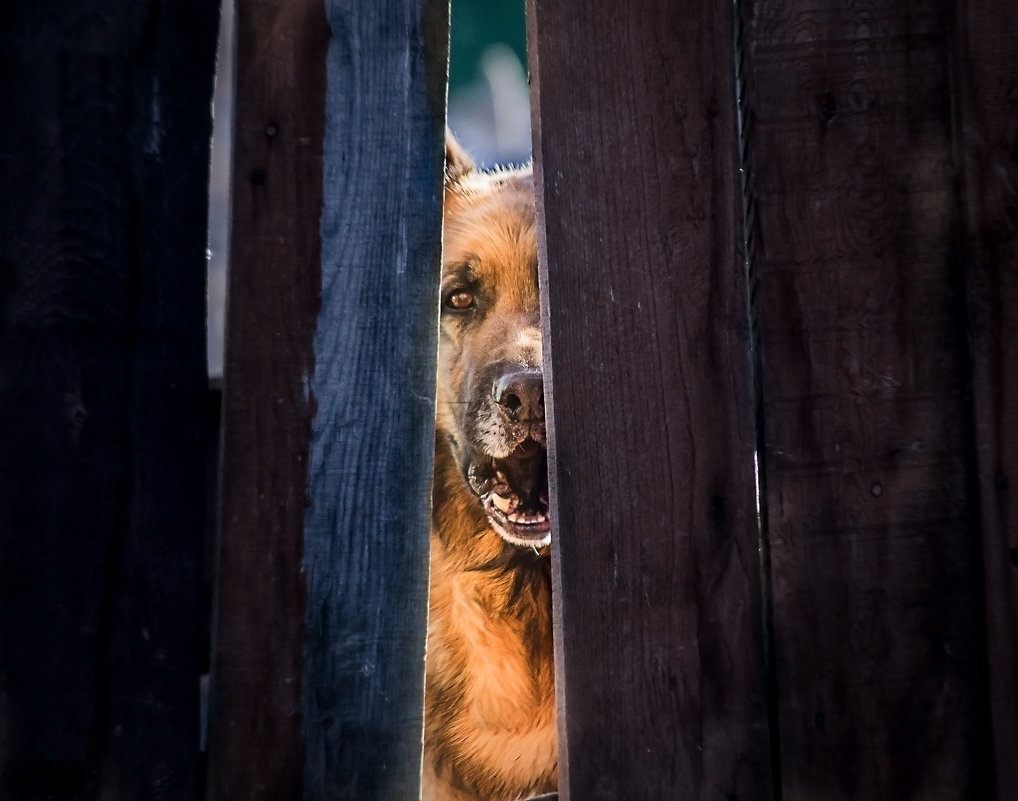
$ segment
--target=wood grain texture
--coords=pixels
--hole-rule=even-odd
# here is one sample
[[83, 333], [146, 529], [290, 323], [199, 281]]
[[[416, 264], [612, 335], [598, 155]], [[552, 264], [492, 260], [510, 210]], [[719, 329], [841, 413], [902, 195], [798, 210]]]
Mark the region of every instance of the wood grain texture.
[[755, 210], [755, 258], [765, 446], [761, 459], [772, 574], [782, 799], [786, 801], [857, 799], [984, 799], [992, 797], [980, 673], [983, 669], [978, 574], [973, 552], [979, 528], [972, 491], [964, 294], [955, 219], [948, 5], [934, 0], [894, 3], [754, 0], [744, 6], [750, 130], [747, 152]]
[[975, 424], [982, 531], [990, 701], [993, 728], [997, 801], [1018, 801], [1018, 547], [1018, 510], [1012, 485], [1018, 478], [1018, 349], [1018, 90], [1014, 77], [1014, 44], [1018, 39], [1018, 8], [1013, 3], [984, 0], [959, 4], [957, 47], [958, 89], [966, 268], [969, 291], [969, 327], [973, 361]]
[[0, 716], [0, 796], [6, 799], [188, 799], [196, 795], [201, 560], [204, 530], [205, 238], [211, 93], [218, 4], [197, 0], [172, 4], [90, 1], [5, 6], [0, 34], [0, 81], [5, 96], [0, 132]]
[[316, 336], [312, 390], [317, 403], [311, 452], [310, 499], [305, 528], [305, 562], [308, 590], [303, 706], [307, 750], [304, 798], [390, 801], [418, 799], [420, 784], [434, 412], [449, 5], [441, 0], [392, 0], [370, 4], [330, 0], [326, 6], [332, 34], [329, 50], [324, 176], [322, 302]]
[[314, 367], [313, 342], [321, 289], [320, 219], [325, 91], [325, 64], [328, 30], [322, 5], [314, 0], [252, 0], [236, 4], [237, 57], [229, 301], [225, 358], [222, 508], [212, 678], [208, 796], [217, 801], [299, 799], [302, 793], [304, 762], [300, 700], [306, 590], [303, 572], [303, 526], [307, 501], [308, 459], [314, 403], [308, 386]]
[[565, 800], [769, 798], [769, 776], [747, 302], [737, 190], [731, 7], [722, 3], [640, 0], [621, 13], [614, 3], [531, 0], [528, 12], [538, 210], [543, 227], [540, 249], [547, 396], [550, 411], [558, 686], [562, 742], [560, 793]]

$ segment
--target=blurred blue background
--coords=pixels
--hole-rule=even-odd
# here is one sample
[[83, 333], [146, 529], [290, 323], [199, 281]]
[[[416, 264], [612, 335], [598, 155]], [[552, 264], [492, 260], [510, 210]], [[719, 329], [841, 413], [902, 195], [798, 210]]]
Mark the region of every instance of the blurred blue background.
[[523, 0], [452, 0], [450, 51], [449, 126], [466, 149], [485, 167], [499, 163], [521, 163], [529, 160], [531, 149], [528, 83], [526, 77], [525, 22]]

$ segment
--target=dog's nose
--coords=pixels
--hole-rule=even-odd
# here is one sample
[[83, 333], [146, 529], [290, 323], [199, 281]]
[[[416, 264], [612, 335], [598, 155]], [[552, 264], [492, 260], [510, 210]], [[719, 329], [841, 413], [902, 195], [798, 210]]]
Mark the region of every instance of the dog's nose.
[[529, 368], [503, 374], [493, 385], [493, 398], [511, 420], [544, 421], [543, 377], [540, 368]]

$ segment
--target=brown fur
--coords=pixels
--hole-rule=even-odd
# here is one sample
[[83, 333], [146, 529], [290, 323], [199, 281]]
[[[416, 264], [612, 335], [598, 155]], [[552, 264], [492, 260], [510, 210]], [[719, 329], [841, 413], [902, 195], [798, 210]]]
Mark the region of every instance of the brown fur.
[[[546, 510], [543, 407], [518, 423], [492, 400], [493, 381], [517, 368], [537, 373], [541, 365], [537, 276], [537, 255], [532, 180], [528, 169], [480, 173], [453, 140], [448, 148], [434, 501], [431, 592], [427, 666], [424, 801], [512, 801], [555, 789], [557, 760], [548, 549], [545, 544], [515, 545], [500, 534], [483, 504], [476, 485], [492, 471], [513, 485], [514, 509], [532, 508], [538, 521]], [[449, 300], [459, 290], [474, 298], [474, 308], [455, 310]], [[496, 459], [515, 448], [505, 463]], [[519, 452], [527, 458], [512, 461]]]

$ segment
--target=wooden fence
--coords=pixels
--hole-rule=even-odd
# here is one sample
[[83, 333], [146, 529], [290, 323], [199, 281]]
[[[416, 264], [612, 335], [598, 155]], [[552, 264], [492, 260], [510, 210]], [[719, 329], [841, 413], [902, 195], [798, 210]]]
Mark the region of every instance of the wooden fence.
[[[551, 448], [562, 798], [577, 801], [696, 799], [807, 801], [1018, 801], [1018, 510], [1009, 484], [1018, 470], [1018, 172], [1017, 5], [1005, 0], [740, 0], [733, 5], [702, 0], [528, 0], [528, 26]], [[0, 20], [0, 552], [0, 799], [336, 799], [394, 801], [418, 797], [448, 7], [437, 0], [241, 0], [238, 4], [232, 251], [212, 656], [204, 584], [207, 448], [215, 442], [203, 372], [204, 227], [216, 3], [91, 1], [8, 4]], [[212, 667], [208, 756], [199, 753], [199, 676]]]

